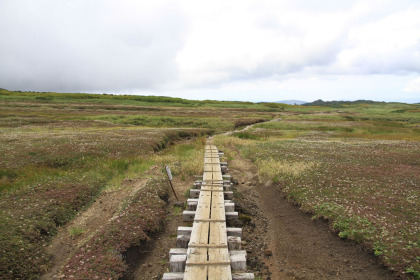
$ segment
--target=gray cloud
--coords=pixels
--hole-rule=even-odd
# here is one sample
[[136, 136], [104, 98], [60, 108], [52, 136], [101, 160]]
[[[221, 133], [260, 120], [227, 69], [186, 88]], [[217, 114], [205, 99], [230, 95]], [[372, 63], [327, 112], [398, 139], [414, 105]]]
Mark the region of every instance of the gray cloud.
[[[355, 73], [360, 74], [390, 74], [401, 75], [413, 73], [420, 73], [420, 40], [415, 46], [399, 49], [389, 53], [378, 53], [374, 55], [371, 53], [363, 53], [354, 58], [351, 63], [346, 69], [342, 69], [343, 74]], [[335, 69], [334, 72], [339, 72], [340, 70]]]
[[0, 85], [5, 88], [12, 89], [51, 91], [86, 91], [103, 90], [108, 91], [130, 89], [154, 89], [167, 82], [176, 79], [178, 71], [175, 57], [184, 44], [188, 26], [185, 16], [175, 4], [140, 5], [135, 1], [66, 1], [29, 1], [0, 1], [0, 33], [2, 38], [0, 42]]
[[[333, 79], [340, 76], [374, 75], [405, 76], [414, 77], [420, 73], [420, 39], [418, 32], [420, 25], [420, 4], [417, 0], [397, 1], [362, 0], [328, 1], [290, 0], [268, 1], [231, 1], [215, 0], [209, 4], [203, 4], [193, 0], [170, 1], [102, 0], [77, 0], [67, 1], [45, 0], [0, 0], [0, 87], [15, 90], [59, 91], [72, 92], [83, 91], [110, 92], [151, 91], [156, 94], [161, 93], [199, 91], [205, 88], [215, 90], [223, 88], [246, 88], [247, 84], [268, 82], [267, 93], [278, 89], [268, 89], [270, 85], [284, 83], [283, 87], [298, 88], [294, 83], [286, 82], [291, 78], [304, 81], [308, 77], [326, 81], [317, 85], [328, 86]], [[342, 85], [348, 88], [348, 84], [337, 83], [334, 92]], [[407, 80], [397, 79], [401, 84]], [[318, 92], [328, 91], [323, 88]]]

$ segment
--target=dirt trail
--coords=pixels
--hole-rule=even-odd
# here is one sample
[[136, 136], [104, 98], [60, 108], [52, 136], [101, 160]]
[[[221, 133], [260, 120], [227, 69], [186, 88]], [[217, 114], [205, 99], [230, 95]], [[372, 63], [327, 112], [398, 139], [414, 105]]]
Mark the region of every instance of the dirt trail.
[[254, 269], [260, 270], [262, 279], [379, 279], [383, 280], [394, 279], [394, 275], [383, 267], [375, 257], [353, 242], [346, 240], [342, 240], [329, 230], [328, 223], [322, 220], [313, 221], [310, 216], [304, 213], [281, 196], [280, 187], [269, 184], [261, 184], [256, 176], [255, 169], [251, 162], [237, 156], [230, 164], [231, 175], [239, 180], [237, 190], [241, 193], [239, 203], [245, 212], [249, 214], [252, 222], [244, 227], [245, 249], [250, 252], [248, 256], [248, 261]]
[[[248, 125], [243, 128], [238, 130], [230, 131], [220, 134], [222, 135], [232, 135], [234, 133], [244, 132], [248, 130], [256, 124], [250, 124], [252, 125]], [[282, 120], [280, 119], [282, 118], [278, 118], [274, 119], [264, 122], [262, 123], [274, 122]]]

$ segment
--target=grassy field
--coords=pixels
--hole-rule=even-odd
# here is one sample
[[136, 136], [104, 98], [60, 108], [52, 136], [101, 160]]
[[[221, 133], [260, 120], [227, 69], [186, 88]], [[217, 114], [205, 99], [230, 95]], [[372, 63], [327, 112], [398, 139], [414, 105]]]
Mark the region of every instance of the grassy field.
[[[156, 97], [16, 92], [0, 90], [0, 223], [0, 279], [35, 279], [50, 268], [50, 256], [45, 249], [62, 226], [72, 219], [75, 215], [89, 206], [101, 192], [118, 189], [124, 179], [146, 176], [147, 171], [157, 166], [162, 169], [167, 164], [172, 164], [172, 173], [183, 177], [196, 174], [201, 165], [196, 154], [204, 144], [201, 140], [192, 145], [172, 145], [180, 140], [226, 131], [252, 123], [268, 120], [275, 116], [275, 112], [257, 110], [262, 106], [249, 103], [198, 102], [179, 99]], [[122, 237], [120, 241], [109, 244], [116, 253], [112, 257], [98, 249], [96, 259], [102, 259], [106, 267], [103, 277], [117, 279], [123, 272], [125, 263], [115, 261], [128, 247], [138, 244], [145, 237], [140, 232], [147, 233], [158, 229], [164, 215], [158, 211], [162, 207], [159, 196], [155, 195], [155, 206], [132, 199], [120, 214], [133, 220], [146, 220], [140, 213], [156, 213], [152, 223], [146, 223], [139, 231], [139, 235]], [[78, 268], [71, 267], [76, 263], [71, 261], [64, 275], [92, 276], [99, 263], [86, 262], [85, 266], [80, 265], [80, 259], [89, 259], [89, 254], [82, 253], [78, 255]], [[106, 240], [105, 236], [118, 230], [123, 224], [109, 224], [92, 238]], [[158, 152], [170, 146], [169, 154]]]
[[[138, 245], [151, 232], [158, 230], [164, 217], [162, 210], [167, 189], [150, 170], [162, 169], [169, 163], [174, 175], [183, 178], [200, 173], [204, 141], [203, 135], [218, 133], [281, 117], [281, 121], [257, 124], [249, 130], [229, 136], [217, 136], [218, 145], [229, 153], [229, 147], [236, 146], [257, 165], [261, 178], [272, 180], [287, 196], [318, 217], [328, 217], [341, 237], [354, 239], [367, 245], [391, 268], [405, 274], [418, 275], [419, 267], [419, 194], [419, 158], [420, 122], [419, 105], [396, 104], [347, 104], [334, 107], [309, 107], [270, 103], [258, 104], [247, 102], [195, 101], [162, 97], [15, 92], [0, 89], [0, 279], [36, 279], [50, 268], [50, 256], [45, 249], [61, 227], [90, 205], [101, 192], [119, 189], [123, 180], [145, 176], [152, 178], [147, 188], [127, 199], [117, 214], [118, 221], [111, 221], [83, 244], [62, 273], [66, 277], [92, 278], [98, 270], [103, 272], [102, 278], [117, 279], [124, 273], [125, 265], [120, 256], [131, 246]], [[117, 242], [111, 238], [124, 226], [139, 234], [120, 236]], [[198, 138], [188, 144], [178, 144], [179, 140]], [[150, 200], [142, 200], [144, 196], [150, 196]], [[98, 262], [93, 262], [93, 251]], [[77, 227], [72, 234], [78, 235]]]
[[339, 109], [325, 107], [315, 110], [303, 112], [299, 109], [283, 113], [281, 121], [254, 125], [249, 131], [237, 133], [232, 136], [216, 136], [216, 144], [228, 154], [238, 149], [244, 157], [251, 159], [257, 167], [260, 179], [273, 181], [273, 187], [280, 188], [286, 197], [299, 205], [303, 210], [313, 214], [314, 219], [325, 218], [330, 220], [332, 229], [336, 231], [341, 238], [350, 238], [366, 246], [389, 267], [404, 278], [420, 278], [420, 226], [419, 222], [420, 212], [420, 122], [419, 105], [387, 104], [366, 106], [362, 104], [354, 106], [350, 105]]

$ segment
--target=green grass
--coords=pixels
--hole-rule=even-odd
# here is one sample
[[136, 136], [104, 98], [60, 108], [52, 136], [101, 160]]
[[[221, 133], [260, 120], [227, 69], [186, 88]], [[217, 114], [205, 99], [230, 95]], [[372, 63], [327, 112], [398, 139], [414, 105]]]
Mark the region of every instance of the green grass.
[[68, 103], [99, 104], [150, 106], [165, 107], [169, 106], [174, 107], [202, 107], [207, 108], [211, 107], [218, 108], [238, 108], [253, 109], [261, 111], [281, 111], [286, 107], [290, 107], [290, 105], [283, 104], [279, 105], [272, 103], [254, 103], [250, 102], [228, 101], [204, 100], [205, 101], [190, 100], [179, 98], [156, 96], [132, 95], [93, 94], [81, 93], [67, 93], [45, 92], [37, 92], [9, 91], [4, 89], [0, 89], [0, 101], [12, 102], [23, 101], [32, 102], [53, 103], [57, 104]]
[[76, 236], [81, 235], [84, 231], [85, 233], [85, 230], [81, 228], [75, 227], [73, 227], [69, 229], [69, 232], [70, 236]]
[[230, 130], [234, 128], [234, 123], [227, 121], [221, 120], [216, 117], [204, 118], [200, 118], [168, 116], [159, 116], [137, 115], [105, 115], [103, 116], [98, 116], [92, 117], [92, 119], [111, 122], [117, 124], [131, 125], [147, 127], [181, 127], [208, 128], [214, 130], [223, 131]]

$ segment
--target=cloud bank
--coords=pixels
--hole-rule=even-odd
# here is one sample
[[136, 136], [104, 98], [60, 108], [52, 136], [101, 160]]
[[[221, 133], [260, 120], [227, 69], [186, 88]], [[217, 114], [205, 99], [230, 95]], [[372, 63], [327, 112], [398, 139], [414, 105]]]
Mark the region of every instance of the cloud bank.
[[45, 0], [37, 1], [26, 0], [22, 1], [0, 1], [0, 33], [3, 38], [0, 42], [0, 83], [3, 87], [30, 90], [87, 91], [103, 90], [110, 91], [133, 88], [152, 89], [177, 77], [178, 67], [174, 59], [185, 42], [188, 26], [185, 16], [175, 4], [165, 2], [127, 1], [51, 1]]
[[259, 1], [140, 1], [128, 0], [116, 1], [82, 0], [64, 1], [43, 0], [35, 1], [26, 0], [20, 1], [2, 0], [0, 6], [0, 87], [11, 89], [48, 91], [78, 91], [151, 93], [200, 99], [213, 98], [270, 101], [301, 98], [308, 101], [320, 98], [329, 99], [351, 99], [360, 98], [387, 100], [419, 100], [418, 79], [420, 73], [420, 2], [413, 0], [394, 1], [386, 0], [305, 1], [301, 0]]

